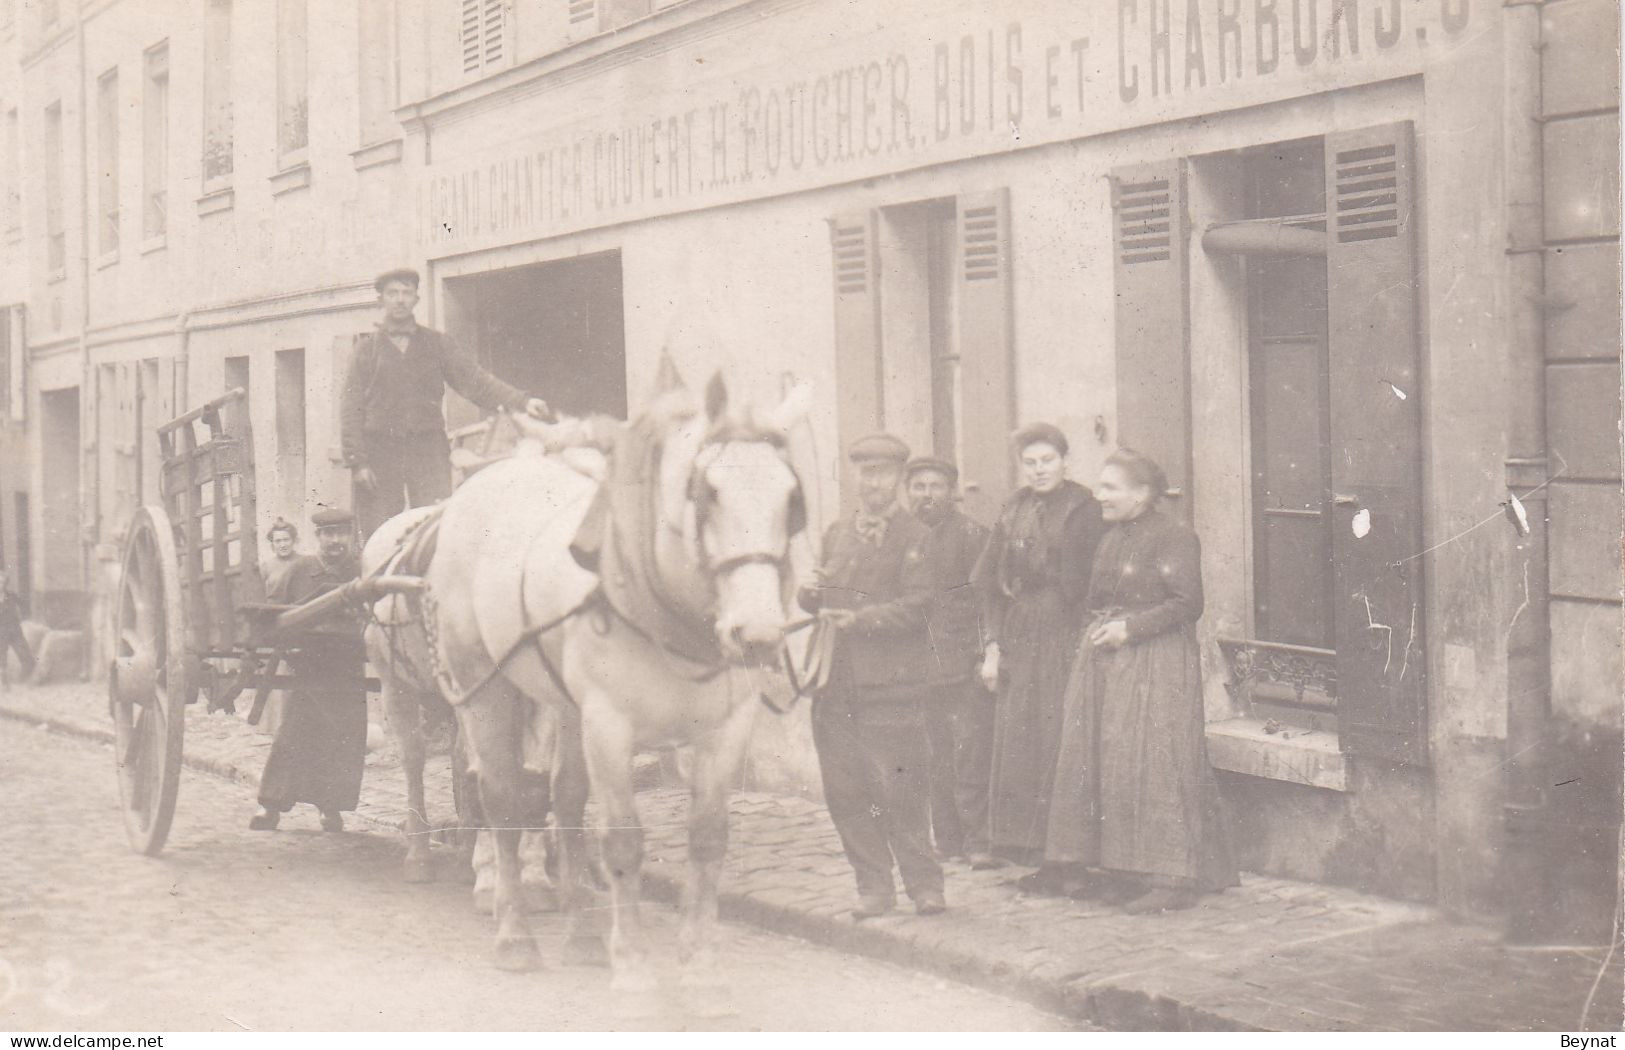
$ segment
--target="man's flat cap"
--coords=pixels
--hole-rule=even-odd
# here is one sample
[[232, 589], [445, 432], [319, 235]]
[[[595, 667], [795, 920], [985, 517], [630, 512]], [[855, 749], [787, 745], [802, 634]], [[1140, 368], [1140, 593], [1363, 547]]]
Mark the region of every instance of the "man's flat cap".
[[341, 508], [324, 508], [313, 513], [310, 519], [316, 528], [338, 527], [352, 525], [354, 521], [354, 514], [349, 510]]
[[947, 478], [950, 487], [957, 483], [958, 477], [958, 469], [950, 462], [942, 458], [921, 456], [914, 458], [907, 463], [904, 474], [905, 479], [910, 477], [917, 472], [924, 470], [939, 472]]
[[909, 459], [909, 448], [905, 443], [895, 436], [885, 433], [877, 433], [860, 438], [853, 442], [848, 451], [848, 459], [855, 464], [874, 462], [890, 462], [900, 465]]
[[409, 284], [415, 289], [420, 286], [420, 274], [413, 268], [398, 268], [384, 272], [376, 278], [374, 283], [375, 291], [382, 293], [386, 285], [392, 282], [399, 282]]

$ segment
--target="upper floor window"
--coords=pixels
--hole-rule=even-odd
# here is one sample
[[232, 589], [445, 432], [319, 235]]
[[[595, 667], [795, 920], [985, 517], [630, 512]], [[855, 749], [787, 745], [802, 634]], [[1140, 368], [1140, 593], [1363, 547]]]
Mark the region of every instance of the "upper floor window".
[[66, 259], [66, 238], [62, 180], [63, 172], [63, 133], [61, 104], [58, 100], [44, 109], [43, 166], [47, 239], [47, 267], [50, 277], [56, 278], [64, 275]]
[[39, 5], [40, 22], [43, 29], [51, 29], [60, 22], [60, 7], [59, 0], [40, 0]]
[[278, 120], [278, 155], [281, 168], [289, 168], [305, 162], [309, 139], [309, 115], [307, 25], [308, 14], [307, 0], [278, 0], [276, 37]]
[[98, 251], [104, 256], [118, 251], [119, 245], [120, 197], [120, 109], [118, 96], [119, 78], [116, 66], [98, 77], [96, 98], [99, 180], [99, 222], [97, 240]]
[[167, 190], [169, 111], [169, 56], [167, 40], [146, 51], [143, 109], [143, 236], [149, 239], [164, 235], [167, 230]]
[[4, 127], [4, 156], [0, 160], [4, 166], [0, 173], [3, 178], [0, 187], [4, 195], [0, 202], [4, 208], [0, 224], [8, 241], [12, 239], [11, 235], [20, 231], [21, 221], [21, 175], [20, 152], [21, 146], [18, 109], [13, 107], [5, 112]]
[[359, 0], [359, 30], [358, 79], [360, 144], [366, 146], [398, 137], [400, 133], [394, 114], [398, 98], [398, 52], [396, 10], [395, 0]]
[[203, 171], [205, 191], [221, 188], [229, 183], [234, 167], [233, 109], [231, 91], [231, 32], [232, 0], [207, 0], [205, 11], [203, 83], [204, 103]]
[[503, 63], [505, 51], [506, 0], [461, 0], [460, 41], [463, 73], [468, 74], [491, 70]]

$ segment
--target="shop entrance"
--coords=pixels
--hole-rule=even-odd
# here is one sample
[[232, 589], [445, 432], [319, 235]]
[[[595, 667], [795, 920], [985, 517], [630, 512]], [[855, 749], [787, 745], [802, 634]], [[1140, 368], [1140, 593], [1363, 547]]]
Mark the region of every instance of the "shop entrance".
[[[597, 412], [624, 419], [628, 412], [621, 262], [619, 251], [518, 267], [447, 280], [447, 330], [497, 377], [545, 399], [557, 412], [578, 416]], [[481, 412], [453, 394], [448, 403], [448, 422], [452, 429], [479, 420]]]

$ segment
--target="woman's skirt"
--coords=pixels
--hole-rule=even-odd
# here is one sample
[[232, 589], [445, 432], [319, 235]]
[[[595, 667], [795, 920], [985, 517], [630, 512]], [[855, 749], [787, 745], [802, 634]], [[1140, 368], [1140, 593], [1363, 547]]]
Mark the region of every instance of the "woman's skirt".
[[1193, 629], [1187, 626], [1113, 651], [1089, 645], [1085, 630], [1068, 682], [1045, 848], [1045, 861], [1069, 862], [1193, 883], [1202, 890], [1215, 890], [1238, 884], [1230, 832], [1206, 750], [1198, 652]]
[[1036, 863], [1044, 847], [1050, 796], [1060, 738], [1062, 700], [1077, 639], [1075, 613], [1056, 589], [1026, 591], [1014, 599], [1006, 614], [1000, 643], [1002, 679], [996, 702], [989, 808], [990, 838], [993, 852], [1023, 863]]

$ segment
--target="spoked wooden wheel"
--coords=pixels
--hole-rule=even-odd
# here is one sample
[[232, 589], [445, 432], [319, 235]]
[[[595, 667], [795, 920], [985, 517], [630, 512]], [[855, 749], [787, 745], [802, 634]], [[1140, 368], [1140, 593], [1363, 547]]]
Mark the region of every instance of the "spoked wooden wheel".
[[185, 706], [197, 689], [197, 677], [186, 654], [183, 600], [173, 534], [167, 514], [157, 507], [144, 507], [134, 515], [126, 542], [115, 610], [114, 654], [109, 676], [110, 704], [115, 730], [115, 758], [124, 820], [130, 844], [139, 852], [153, 856], [162, 849], [173, 818], [182, 757]]

